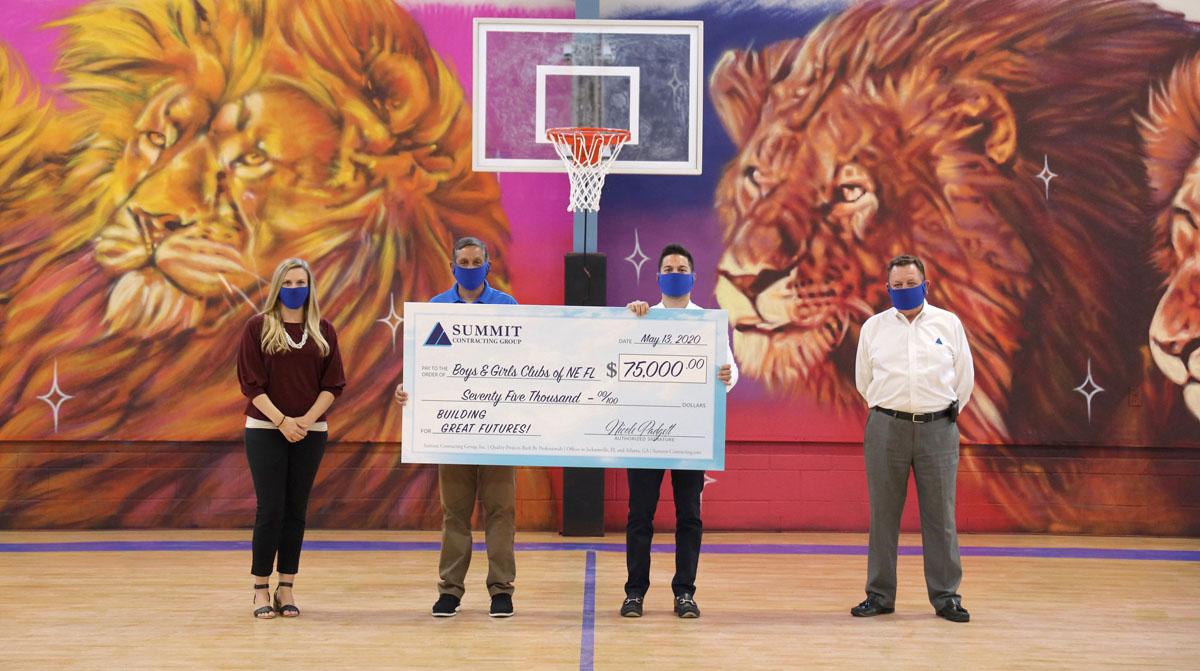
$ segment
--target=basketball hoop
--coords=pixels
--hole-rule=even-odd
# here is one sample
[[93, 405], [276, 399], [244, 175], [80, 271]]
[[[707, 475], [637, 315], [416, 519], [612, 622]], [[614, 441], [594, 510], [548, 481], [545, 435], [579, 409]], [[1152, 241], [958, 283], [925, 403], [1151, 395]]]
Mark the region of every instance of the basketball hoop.
[[629, 141], [631, 136], [629, 130], [583, 127], [551, 128], [546, 131], [547, 138], [553, 143], [558, 154], [566, 166], [570, 181], [570, 197], [568, 211], [592, 210], [598, 212], [600, 198], [606, 175], [625, 143]]

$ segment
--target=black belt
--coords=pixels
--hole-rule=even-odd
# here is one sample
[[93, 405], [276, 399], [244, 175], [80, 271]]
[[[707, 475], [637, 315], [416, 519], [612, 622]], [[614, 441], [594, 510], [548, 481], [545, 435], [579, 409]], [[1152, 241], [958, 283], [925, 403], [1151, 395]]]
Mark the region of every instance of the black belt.
[[951, 414], [951, 407], [940, 411], [929, 413], [911, 413], [893, 410], [878, 406], [876, 406], [872, 409], [902, 420], [909, 421], [916, 423], [925, 423], [947, 417]]

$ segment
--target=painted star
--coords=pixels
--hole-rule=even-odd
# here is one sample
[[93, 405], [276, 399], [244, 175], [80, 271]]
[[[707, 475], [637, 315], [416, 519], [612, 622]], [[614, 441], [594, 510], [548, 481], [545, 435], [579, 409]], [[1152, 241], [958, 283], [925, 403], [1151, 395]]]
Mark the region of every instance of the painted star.
[[55, 359], [52, 385], [50, 389], [46, 394], [35, 397], [46, 402], [52, 408], [55, 434], [58, 430], [59, 418], [59, 411], [63, 402], [74, 397], [63, 392], [59, 387], [57, 376], [57, 360]]
[[1091, 361], [1089, 357], [1087, 368], [1087, 375], [1083, 383], [1073, 390], [1080, 393], [1087, 399], [1088, 421], [1091, 422], [1092, 408], [1092, 400], [1095, 395], [1106, 390], [1099, 386], [1093, 379], [1091, 369]]
[[704, 488], [702, 489], [700, 498], [701, 500], [701, 504], [703, 504], [703, 498], [704, 490], [708, 488], [709, 485], [717, 482], [718, 481], [710, 476], [705, 471], [704, 478]]
[[672, 77], [668, 84], [672, 94], [673, 100], [677, 101], [677, 112], [681, 119], [686, 119], [687, 110], [686, 105], [679, 104], [685, 100], [686, 96], [686, 82], [679, 78], [678, 68], [673, 66]]
[[395, 351], [396, 343], [396, 332], [399, 325], [403, 322], [403, 318], [398, 315], [395, 311], [394, 300], [394, 294], [389, 294], [390, 304], [389, 314], [384, 318], [377, 319], [376, 321], [384, 323], [390, 328], [392, 335], [392, 339], [393, 351]]
[[635, 268], [637, 279], [637, 283], [640, 284], [640, 272], [643, 265], [646, 261], [650, 260], [650, 257], [646, 256], [640, 248], [640, 243], [638, 231], [639, 230], [635, 229], [635, 248], [631, 254], [623, 259], [632, 264]]
[[1042, 171], [1034, 177], [1040, 179], [1044, 182], [1045, 188], [1045, 196], [1048, 201], [1049, 198], [1049, 193], [1048, 192], [1050, 181], [1059, 176], [1059, 175], [1049, 170], [1048, 163], [1048, 155], [1044, 155], [1044, 166]]

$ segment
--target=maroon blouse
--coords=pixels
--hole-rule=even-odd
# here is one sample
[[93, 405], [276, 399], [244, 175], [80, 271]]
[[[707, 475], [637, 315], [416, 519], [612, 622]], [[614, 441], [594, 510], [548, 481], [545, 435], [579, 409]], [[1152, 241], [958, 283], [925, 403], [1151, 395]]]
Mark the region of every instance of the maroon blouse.
[[[290, 348], [278, 354], [265, 354], [261, 347], [261, 336], [264, 320], [263, 315], [257, 315], [248, 320], [241, 339], [238, 360], [238, 378], [242, 393], [251, 400], [246, 406], [245, 414], [250, 417], [270, 421], [252, 402], [253, 398], [265, 393], [279, 410], [289, 417], [300, 417], [308, 411], [322, 391], [328, 391], [336, 397], [340, 395], [345, 385], [345, 378], [335, 330], [327, 320], [320, 319], [320, 332], [330, 345], [330, 353], [322, 358], [318, 345], [310, 338], [301, 349]], [[284, 322], [284, 327], [294, 342], [300, 342], [304, 331], [303, 324]], [[327, 421], [323, 414], [317, 421]]]

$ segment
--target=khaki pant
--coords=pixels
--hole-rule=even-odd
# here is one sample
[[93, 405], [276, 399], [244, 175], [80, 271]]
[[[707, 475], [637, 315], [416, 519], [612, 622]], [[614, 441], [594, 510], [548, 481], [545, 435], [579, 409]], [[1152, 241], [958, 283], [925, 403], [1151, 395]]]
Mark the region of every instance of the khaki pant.
[[483, 503], [485, 514], [485, 537], [489, 567], [486, 583], [490, 597], [500, 593], [512, 594], [516, 570], [514, 553], [516, 468], [512, 466], [443, 465], [438, 467], [443, 520], [438, 591], [461, 598], [465, 591], [465, 581], [472, 554], [471, 520], [477, 496]]

